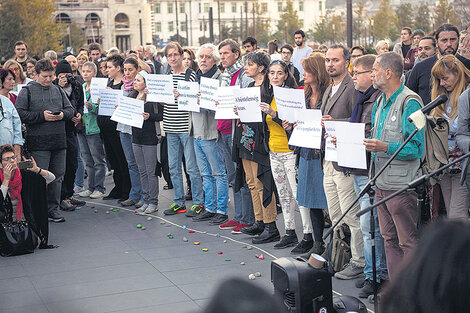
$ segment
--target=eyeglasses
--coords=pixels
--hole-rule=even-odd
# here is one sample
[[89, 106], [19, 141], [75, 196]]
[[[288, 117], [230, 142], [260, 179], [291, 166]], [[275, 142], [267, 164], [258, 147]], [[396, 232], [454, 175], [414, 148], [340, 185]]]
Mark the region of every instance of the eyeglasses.
[[355, 77], [353, 76], [357, 76], [364, 73], [372, 72], [372, 70], [368, 70], [370, 71], [363, 71], [361, 72], [353, 71], [352, 75], [353, 74], [352, 76]]
[[14, 156], [3, 158], [2, 159], [3, 161], [8, 162], [12, 160], [16, 160], [17, 158], [15, 155]]
[[167, 59], [172, 58], [180, 57], [182, 55], [178, 53], [174, 53], [172, 54], [167, 55]]

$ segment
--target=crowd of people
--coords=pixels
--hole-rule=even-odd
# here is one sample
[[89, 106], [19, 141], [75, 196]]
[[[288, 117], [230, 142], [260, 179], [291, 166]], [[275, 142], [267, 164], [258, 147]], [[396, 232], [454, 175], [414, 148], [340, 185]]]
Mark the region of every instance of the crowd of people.
[[[339, 44], [313, 49], [305, 44], [305, 33], [300, 29], [293, 34], [294, 47], [286, 43], [279, 48], [277, 40], [269, 41], [268, 52], [259, 48], [255, 38], [249, 37], [240, 44], [228, 38], [217, 45], [206, 43], [194, 51], [175, 42], [168, 43], [161, 54], [152, 44], [121, 52], [116, 47], [104, 52], [98, 43], [89, 44], [87, 48], [58, 60], [56, 52], [48, 51], [42, 59], [36, 60], [28, 55], [26, 42], [18, 41], [14, 48], [15, 56], [0, 67], [0, 134], [2, 207], [10, 206], [14, 209], [12, 219], [23, 219], [17, 185], [22, 176], [42, 175], [47, 183], [48, 217], [53, 222], [65, 222], [60, 210], [69, 211], [85, 204], [87, 199], [117, 200], [121, 206], [134, 207], [136, 212], [151, 214], [159, 209], [159, 175], [167, 182], [163, 189], [174, 189], [173, 203], [162, 211], [166, 215], [184, 214], [195, 222], [207, 222], [231, 233], [253, 236], [253, 244], [274, 243], [275, 250], [292, 247], [291, 254], [324, 254], [323, 230], [345, 213], [372, 176], [389, 160], [416, 127], [407, 118], [443, 93], [448, 96], [448, 101], [431, 111], [430, 116], [448, 123], [446, 163], [468, 153], [470, 146], [470, 94], [467, 88], [470, 83], [470, 27], [466, 29], [467, 36], [462, 39], [458, 27], [444, 23], [431, 34], [405, 27], [401, 31], [401, 40], [390, 53], [387, 41], [376, 42], [376, 54], [368, 54], [362, 45], [349, 48]], [[403, 261], [417, 246], [420, 215], [417, 192], [411, 189], [387, 201], [373, 212], [376, 229], [370, 229], [370, 213], [357, 217], [358, 212], [370, 206], [371, 200], [366, 193], [346, 215], [343, 221], [351, 231], [351, 259], [335, 276], [340, 279], [364, 278], [356, 282], [360, 297], [367, 297], [373, 293], [372, 263], [376, 262], [378, 284], [395, 279]], [[289, 139], [297, 124], [279, 118], [273, 87], [304, 89], [306, 108], [321, 110], [323, 121], [342, 121], [365, 124], [365, 147], [367, 151], [367, 169], [346, 168], [324, 158], [324, 149], [289, 146]], [[201, 82], [201, 77], [219, 80], [221, 86], [260, 87], [262, 122], [245, 123], [238, 120], [215, 119], [215, 111], [202, 109], [198, 113], [178, 110], [178, 81]], [[427, 139], [423, 128], [410, 140], [375, 182], [375, 201], [380, 201], [417, 178], [427, 155]], [[448, 218], [468, 220], [470, 180], [466, 178], [468, 161], [453, 165], [429, 191], [438, 207], [441, 194]], [[122, 90], [124, 96], [144, 101], [143, 126], [139, 128], [115, 122], [108, 116], [99, 114], [100, 98], [92, 94], [91, 82], [93, 77], [108, 77], [107, 89]], [[148, 101], [148, 74], [172, 74], [175, 103]], [[34, 165], [26, 175], [14, 165], [23, 156], [33, 159]], [[113, 176], [112, 190], [106, 190], [105, 177], [110, 171]], [[375, 234], [376, 260], [372, 259], [371, 231]], [[281, 234], [276, 223], [281, 212], [285, 232]], [[300, 237], [296, 232], [297, 211], [302, 224]], [[229, 218], [230, 202], [234, 209]]]

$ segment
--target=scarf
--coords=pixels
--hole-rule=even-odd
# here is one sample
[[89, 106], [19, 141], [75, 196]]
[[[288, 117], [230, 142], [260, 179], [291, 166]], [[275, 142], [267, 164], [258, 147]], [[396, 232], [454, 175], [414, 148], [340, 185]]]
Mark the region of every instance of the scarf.
[[[17, 168], [14, 173], [10, 181], [8, 186], [11, 198], [13, 200], [17, 199], [18, 200], [17, 205], [17, 219], [18, 221], [22, 219], [23, 213], [22, 207], [23, 208], [21, 195], [22, 183], [22, 176], [20, 170]], [[4, 179], [4, 174], [2, 169], [0, 172], [0, 180], [3, 181]]]
[[223, 73], [222, 74], [222, 81], [221, 86], [230, 86], [232, 77], [234, 74], [244, 66], [242, 61], [240, 58], [237, 62], [230, 67], [225, 69]]
[[196, 82], [200, 83], [201, 76], [202, 77], [210, 78], [214, 75], [218, 69], [218, 68], [215, 64], [208, 72], [204, 73], [199, 69], [196, 72]]
[[133, 89], [134, 83], [134, 79], [130, 80], [123, 76], [122, 78], [123, 86], [123, 90], [128, 91], [134, 90]]
[[377, 89], [376, 89], [372, 86], [370, 86], [364, 93], [359, 91], [357, 96], [357, 100], [350, 119], [350, 122], [355, 123], [360, 123], [363, 110], [364, 103], [368, 100], [369, 100], [372, 95]]

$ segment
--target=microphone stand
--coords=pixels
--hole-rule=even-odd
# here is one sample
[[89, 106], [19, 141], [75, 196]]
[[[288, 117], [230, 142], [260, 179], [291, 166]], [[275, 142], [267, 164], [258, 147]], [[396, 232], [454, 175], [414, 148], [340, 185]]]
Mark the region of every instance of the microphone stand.
[[462, 156], [431, 173], [426, 175], [422, 175], [422, 176], [409, 183], [408, 183], [407, 187], [405, 187], [397, 191], [376, 203], [363, 210], [356, 214], [357, 218], [364, 214], [372, 210], [372, 209], [381, 205], [387, 201], [401, 193], [405, 192], [407, 190], [415, 187], [422, 184], [428, 180], [432, 177], [436, 175], [455, 164], [469, 157], [470, 157], [470, 152]]
[[[411, 140], [414, 136], [420, 129], [417, 128], [410, 134], [396, 151], [387, 161], [384, 165], [369, 181], [366, 186], [364, 186], [357, 197], [349, 206], [339, 218], [324, 235], [323, 240], [330, 236], [330, 242], [332, 242], [333, 232], [338, 225], [361, 198], [368, 192], [369, 195], [371, 206], [374, 200], [374, 196], [375, 192], [373, 188], [375, 185], [377, 179], [385, 170], [392, 161], [396, 158], [399, 153]], [[370, 217], [371, 237], [372, 255], [373, 263], [372, 261], [373, 279], [374, 311], [378, 313], [378, 306], [377, 295], [378, 291], [376, 267], [376, 258], [375, 235], [375, 221], [373, 216], [373, 212], [371, 212]], [[372, 208], [377, 206], [375, 205], [368, 208], [367, 212], [372, 211]], [[365, 209], [364, 211], [360, 211], [361, 215], [366, 214]]]

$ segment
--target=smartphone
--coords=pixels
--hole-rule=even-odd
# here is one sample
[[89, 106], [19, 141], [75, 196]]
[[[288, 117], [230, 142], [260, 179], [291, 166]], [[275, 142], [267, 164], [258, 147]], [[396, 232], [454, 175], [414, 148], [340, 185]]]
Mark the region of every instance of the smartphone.
[[17, 165], [20, 170], [30, 168], [34, 167], [33, 166], [33, 164], [31, 160], [26, 161], [18, 162], [18, 164]]
[[61, 111], [56, 111], [51, 113], [54, 115], [60, 115]]

